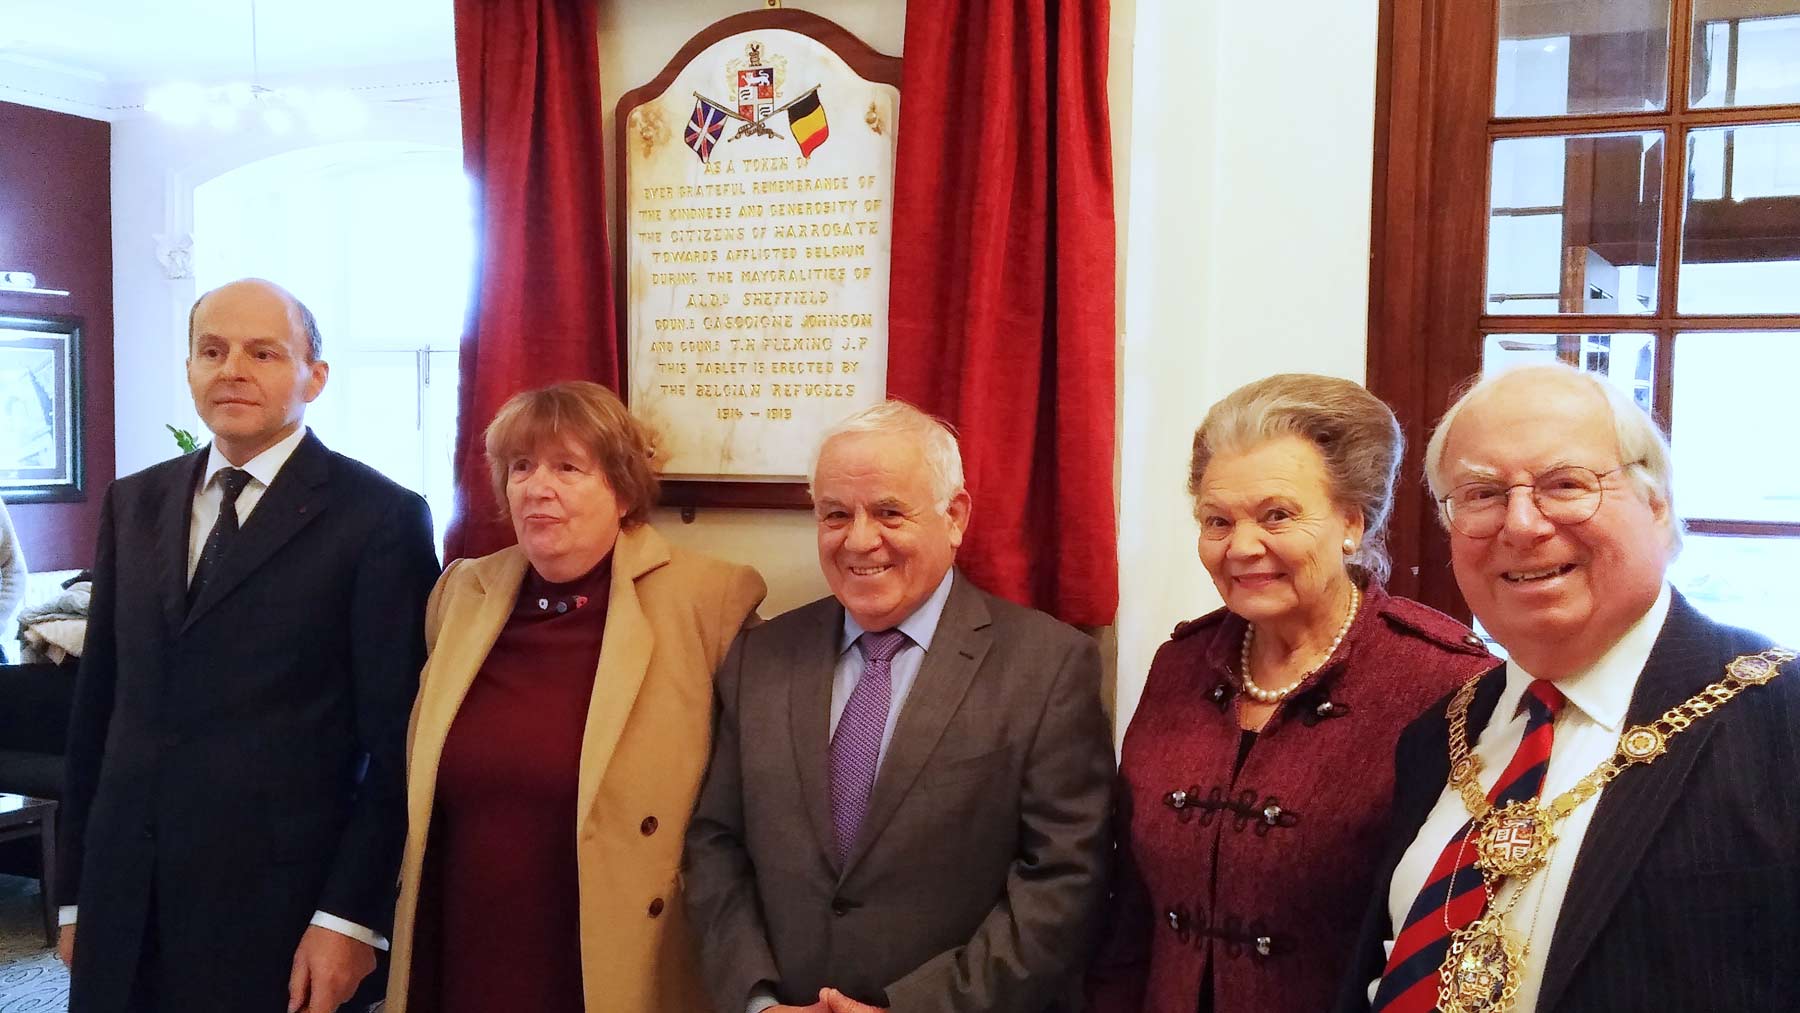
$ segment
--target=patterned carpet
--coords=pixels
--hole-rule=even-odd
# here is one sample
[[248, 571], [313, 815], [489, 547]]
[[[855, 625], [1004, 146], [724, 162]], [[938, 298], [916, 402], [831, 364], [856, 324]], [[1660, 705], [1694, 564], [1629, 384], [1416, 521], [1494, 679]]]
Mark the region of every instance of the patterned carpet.
[[0, 1013], [61, 1013], [67, 1009], [68, 977], [53, 951], [44, 945], [38, 889], [35, 880], [0, 875]]

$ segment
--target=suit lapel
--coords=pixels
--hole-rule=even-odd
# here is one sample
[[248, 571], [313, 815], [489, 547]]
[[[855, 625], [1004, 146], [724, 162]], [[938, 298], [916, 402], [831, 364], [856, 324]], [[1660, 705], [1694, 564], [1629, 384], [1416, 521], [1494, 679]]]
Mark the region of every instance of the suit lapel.
[[328, 507], [330, 499], [328, 452], [312, 433], [308, 432], [257, 504], [197, 600], [188, 611], [182, 627], [184, 631], [233, 590]]
[[[1653, 763], [1632, 768], [1605, 787], [1581, 846], [1558, 917], [1540, 991], [1539, 1009], [1554, 1009], [1635, 873], [1653, 837], [1680, 796], [1683, 785], [1718, 721], [1703, 718], [1670, 742], [1668, 752]], [[1650, 723], [1669, 708], [1720, 677], [1729, 658], [1720, 656], [1718, 637], [1709, 623], [1674, 591], [1667, 616], [1633, 694], [1625, 727]]]
[[205, 469], [208, 452], [203, 450], [190, 454], [188, 464], [171, 469], [171, 487], [161, 495], [157, 519], [156, 541], [157, 579], [167, 629], [173, 631], [181, 629], [187, 613], [188, 563], [194, 494]]
[[446, 625], [426, 663], [416, 729], [411, 745], [410, 772], [415, 781], [409, 794], [410, 816], [416, 826], [427, 826], [437, 783], [438, 768], [447, 734], [475, 678], [512, 613], [526, 569], [526, 559], [517, 547], [467, 563], [476, 576], [476, 593], [471, 604], [445, 615]]
[[843, 609], [833, 599], [827, 599], [816, 606], [822, 614], [816, 622], [800, 624], [810, 631], [806, 640], [791, 645], [788, 711], [797, 772], [804, 804], [818, 844], [828, 864], [837, 866], [834, 825], [830, 814], [829, 733], [832, 688], [843, 629]]
[[614, 549], [606, 623], [583, 738], [578, 786], [577, 831], [596, 803], [604, 777], [643, 682], [654, 645], [654, 633], [638, 596], [637, 581], [670, 561], [667, 543], [647, 524], [620, 533]]
[[872, 791], [867, 814], [843, 872], [852, 871], [890, 821], [929, 756], [933, 753], [991, 645], [991, 618], [979, 592], [958, 572], [955, 577], [930, 648], [904, 705]]

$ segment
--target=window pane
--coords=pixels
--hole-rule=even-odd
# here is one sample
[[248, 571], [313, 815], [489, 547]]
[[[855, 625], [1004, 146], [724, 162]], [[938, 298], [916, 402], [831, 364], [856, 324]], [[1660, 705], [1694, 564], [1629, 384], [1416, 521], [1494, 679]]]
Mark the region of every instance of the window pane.
[[476, 259], [471, 187], [456, 152], [411, 153], [384, 165], [355, 167], [331, 179], [334, 200], [319, 211], [326, 220], [338, 219], [344, 246], [347, 324], [353, 329], [342, 337], [365, 348], [458, 348], [468, 306]]
[[1616, 385], [1630, 392], [1637, 403], [1647, 411], [1651, 409], [1654, 384], [1654, 337], [1646, 333], [1623, 333], [1619, 334], [1490, 334], [1483, 342], [1482, 372], [1491, 373], [1515, 367], [1561, 361], [1604, 376]]
[[307, 409], [305, 421], [326, 445], [366, 463], [391, 479], [417, 492], [425, 489], [423, 462], [418, 434], [421, 427], [418, 353], [341, 349], [331, 357], [332, 368], [324, 391]]
[[[426, 498], [430, 508], [441, 556], [446, 534], [454, 518], [455, 442], [459, 395], [459, 351], [438, 351], [425, 353], [422, 412], [423, 480], [418, 490]], [[491, 498], [487, 489], [471, 489], [471, 499], [478, 509], [485, 509]]]
[[1800, 124], [1765, 125], [1697, 130], [1689, 134], [1689, 188], [1684, 213], [1679, 308], [1683, 313], [1755, 314], [1800, 312]]
[[1800, 0], [1696, 0], [1694, 7], [1694, 35], [1691, 101], [1696, 108], [1800, 103]]
[[1727, 536], [1688, 534], [1682, 551], [1670, 568], [1670, 580], [1697, 608], [1716, 621], [1752, 629], [1786, 645], [1800, 643], [1800, 589], [1791, 576], [1800, 570], [1800, 538]]
[[1663, 134], [1646, 132], [1565, 137], [1506, 138], [1494, 142], [1487, 273], [1489, 313], [1648, 313], [1655, 308], [1663, 155]]
[[1507, 117], [1655, 110], [1665, 108], [1669, 22], [1669, 0], [1500, 0], [1495, 114]]
[[1676, 507], [1683, 516], [1723, 520], [1800, 521], [1800, 468], [1794, 468], [1792, 450], [1794, 382], [1800, 375], [1800, 332], [1690, 333], [1678, 335], [1675, 346], [1673, 432]]

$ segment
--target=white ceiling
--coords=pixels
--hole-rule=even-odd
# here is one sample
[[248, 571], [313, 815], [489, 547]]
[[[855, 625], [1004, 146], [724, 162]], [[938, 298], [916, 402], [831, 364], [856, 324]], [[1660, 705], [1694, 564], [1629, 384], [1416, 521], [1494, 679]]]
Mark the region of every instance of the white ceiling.
[[[213, 83], [250, 80], [252, 65], [251, 0], [0, 0], [0, 98], [105, 119], [127, 115], [142, 102], [147, 87], [171, 82]], [[401, 87], [454, 80], [452, 0], [256, 0], [257, 59], [262, 81], [358, 87]]]

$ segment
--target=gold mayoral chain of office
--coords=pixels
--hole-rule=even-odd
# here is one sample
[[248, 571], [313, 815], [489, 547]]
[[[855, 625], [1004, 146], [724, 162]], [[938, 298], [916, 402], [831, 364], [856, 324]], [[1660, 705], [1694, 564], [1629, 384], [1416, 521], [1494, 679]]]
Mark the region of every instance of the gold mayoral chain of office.
[[[1780, 647], [1757, 653], [1738, 656], [1726, 666], [1724, 676], [1647, 724], [1631, 727], [1621, 735], [1615, 752], [1568, 790], [1544, 804], [1525, 799], [1494, 809], [1479, 783], [1482, 761], [1470, 751], [1467, 732], [1468, 711], [1482, 676], [1470, 680], [1460, 687], [1448, 707], [1450, 784], [1457, 789], [1472, 822], [1469, 840], [1473, 840], [1485, 894], [1484, 915], [1455, 933], [1440, 972], [1438, 1008], [1442, 1013], [1507, 1013], [1521, 985], [1528, 941], [1506, 928], [1506, 918], [1530, 878], [1546, 865], [1555, 839], [1555, 826], [1624, 771], [1635, 765], [1651, 763], [1666, 751], [1670, 740], [1748, 688], [1770, 682], [1796, 653]], [[1505, 905], [1496, 906], [1494, 900], [1500, 884], [1509, 877], [1519, 884]]]

